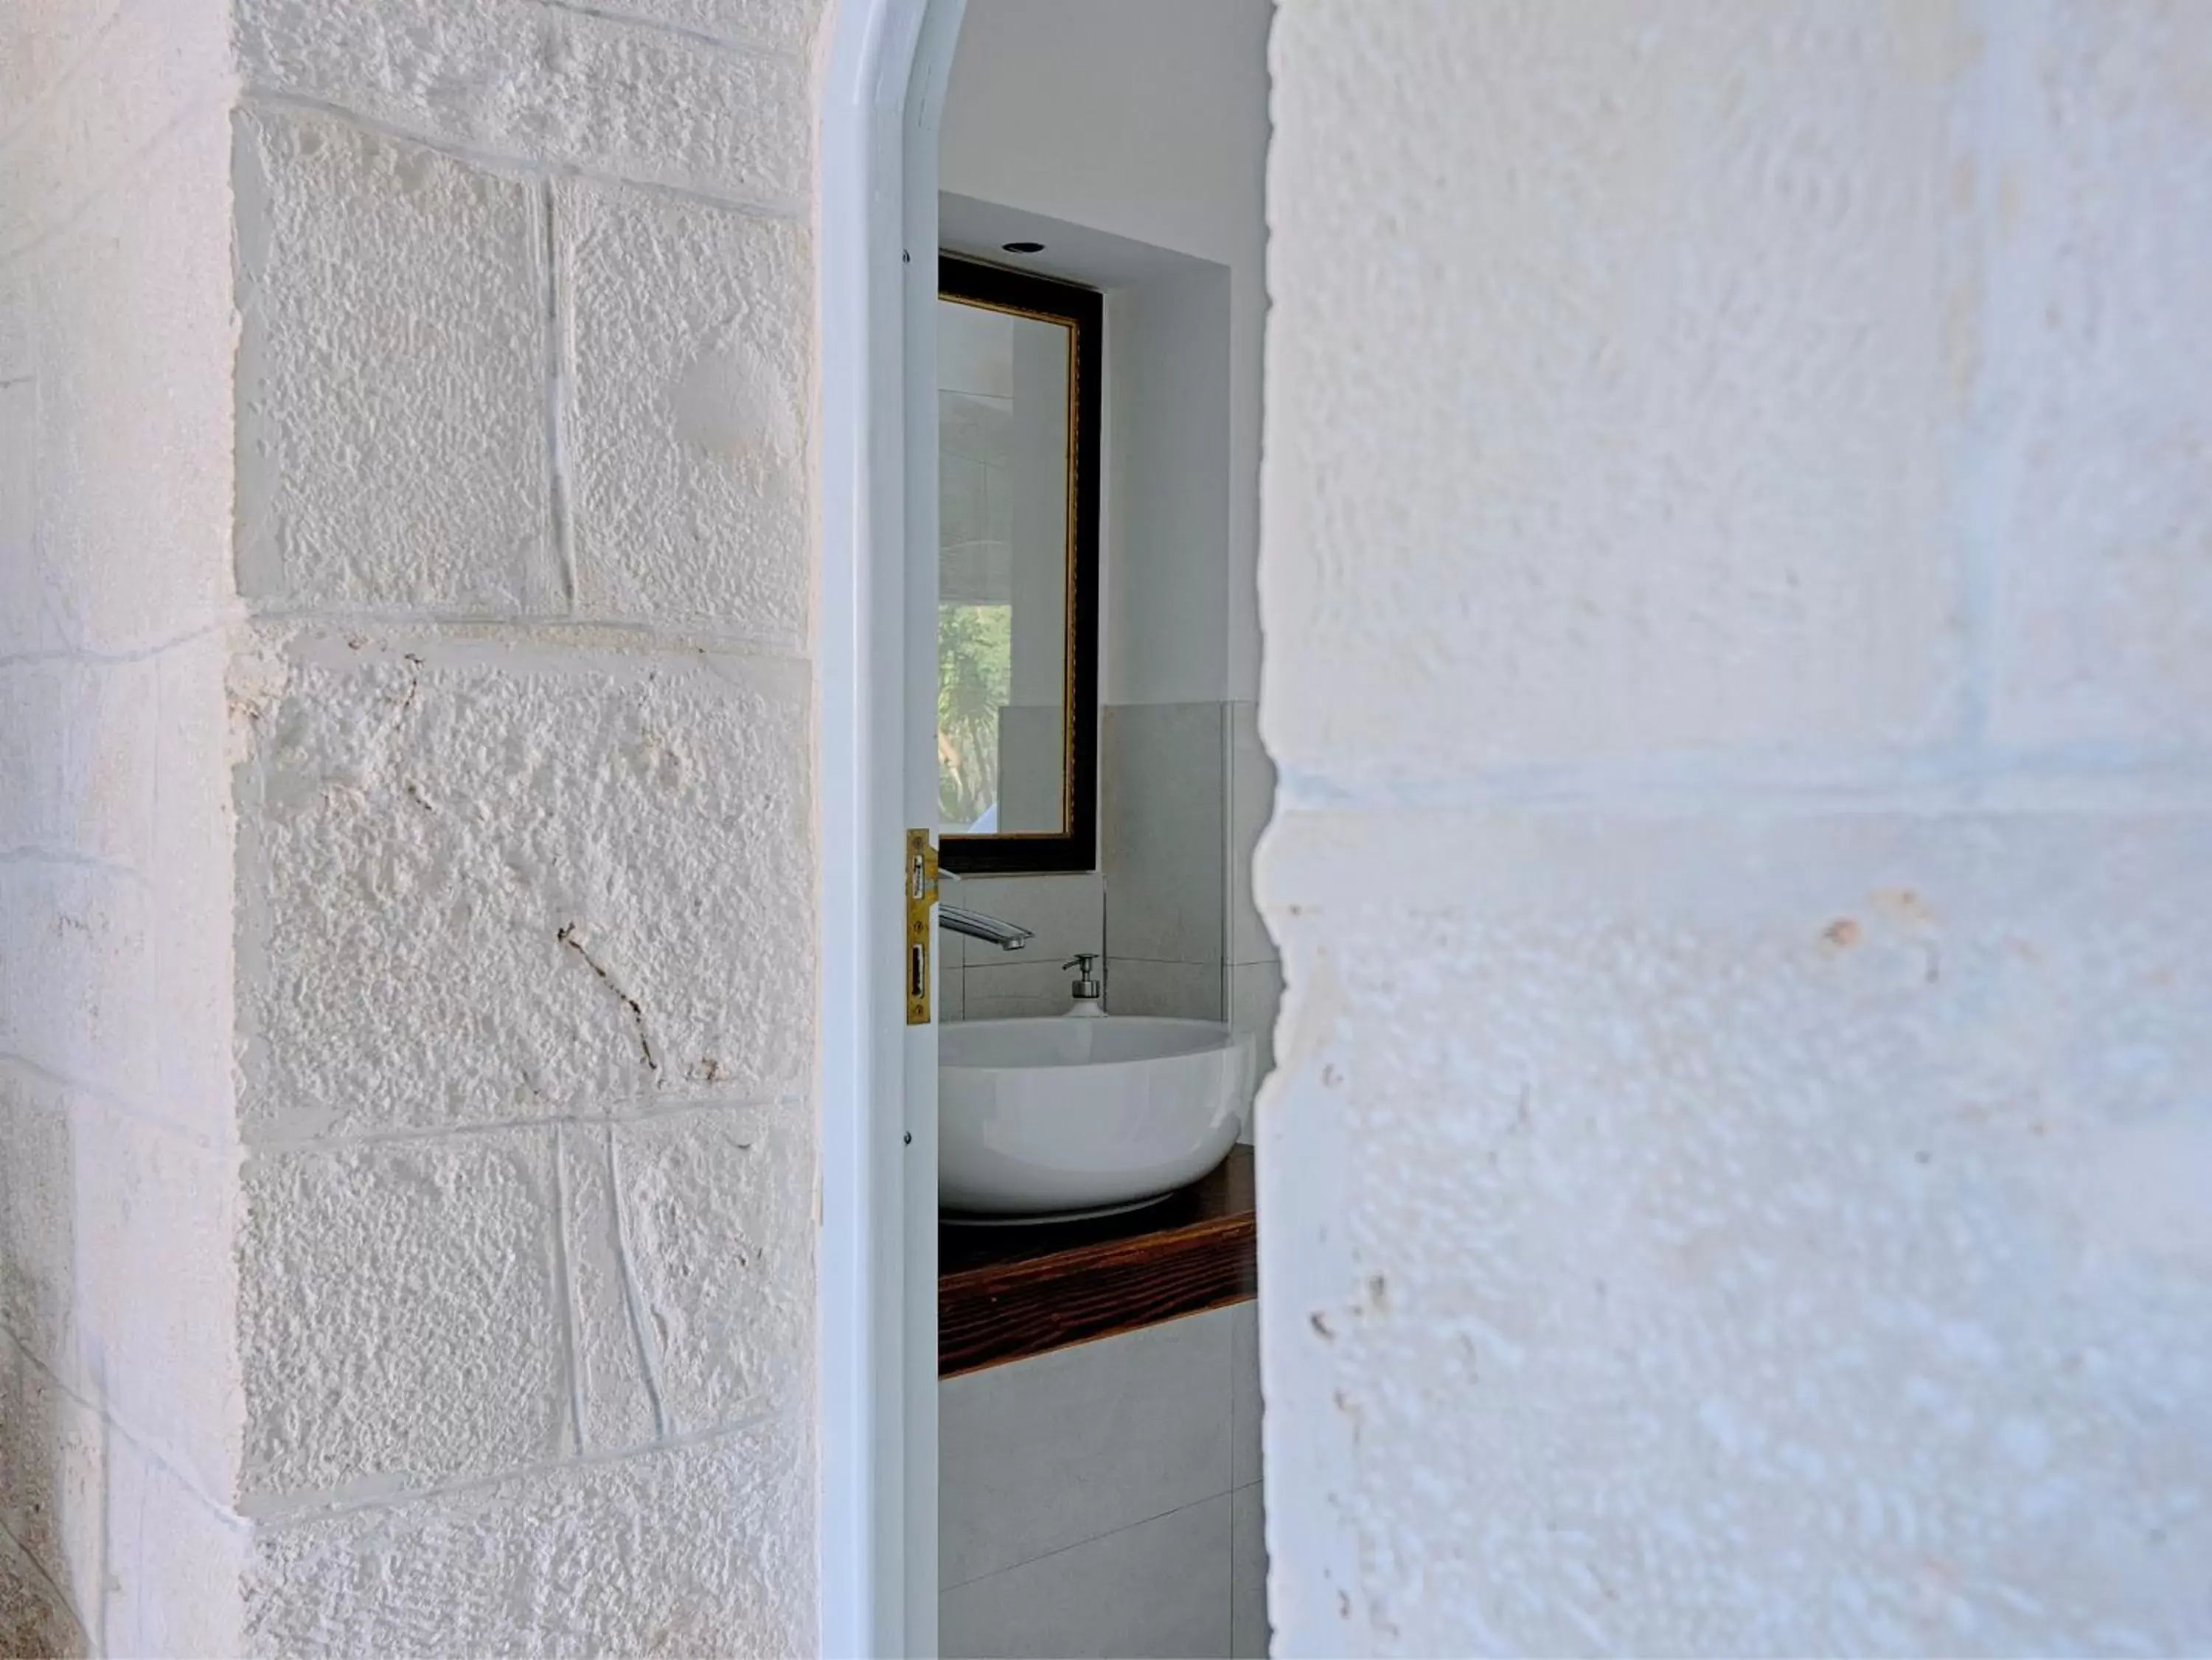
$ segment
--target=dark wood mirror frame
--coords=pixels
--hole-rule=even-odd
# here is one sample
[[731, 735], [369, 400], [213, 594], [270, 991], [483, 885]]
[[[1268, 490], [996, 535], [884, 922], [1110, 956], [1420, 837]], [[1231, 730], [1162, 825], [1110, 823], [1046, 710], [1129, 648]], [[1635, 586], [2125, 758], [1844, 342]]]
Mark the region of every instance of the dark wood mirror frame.
[[1066, 324], [1072, 331], [1070, 481], [1073, 528], [1066, 585], [1067, 616], [1063, 830], [941, 837], [940, 857], [944, 868], [959, 874], [1071, 873], [1092, 870], [1097, 855], [1100, 432], [1103, 296], [1094, 289], [945, 254], [939, 260], [939, 296]]

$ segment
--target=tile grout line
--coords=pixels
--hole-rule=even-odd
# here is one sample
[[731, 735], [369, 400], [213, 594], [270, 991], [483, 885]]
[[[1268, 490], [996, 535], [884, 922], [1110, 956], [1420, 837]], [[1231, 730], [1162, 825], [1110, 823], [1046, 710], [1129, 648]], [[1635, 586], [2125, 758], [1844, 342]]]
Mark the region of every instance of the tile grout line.
[[1241, 1489], [1233, 1487], [1174, 1506], [1168, 1509], [1127, 1522], [1022, 1560], [939, 1588], [940, 1597], [1056, 1557], [1171, 1517], [1233, 1497]]

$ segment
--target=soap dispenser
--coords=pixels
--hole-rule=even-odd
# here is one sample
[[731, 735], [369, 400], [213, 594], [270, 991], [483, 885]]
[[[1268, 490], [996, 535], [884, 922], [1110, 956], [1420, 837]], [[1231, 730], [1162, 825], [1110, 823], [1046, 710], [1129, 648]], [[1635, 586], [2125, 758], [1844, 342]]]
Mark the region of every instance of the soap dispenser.
[[1079, 954], [1061, 965], [1063, 968], [1076, 968], [1079, 976], [1070, 987], [1073, 1003], [1066, 1014], [1072, 1017], [1103, 1017], [1106, 1013], [1103, 1003], [1103, 986], [1092, 972], [1097, 960], [1097, 954]]

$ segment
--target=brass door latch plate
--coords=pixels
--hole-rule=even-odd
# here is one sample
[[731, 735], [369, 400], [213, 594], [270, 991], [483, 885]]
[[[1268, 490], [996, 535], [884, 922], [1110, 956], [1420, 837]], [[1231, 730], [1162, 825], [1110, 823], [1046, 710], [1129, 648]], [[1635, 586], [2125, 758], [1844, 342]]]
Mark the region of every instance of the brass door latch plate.
[[939, 895], [939, 852], [931, 844], [931, 833], [926, 829], [909, 829], [906, 834], [902, 875], [906, 922], [902, 972], [908, 1025], [926, 1025], [931, 1022], [931, 954], [933, 939], [933, 910]]

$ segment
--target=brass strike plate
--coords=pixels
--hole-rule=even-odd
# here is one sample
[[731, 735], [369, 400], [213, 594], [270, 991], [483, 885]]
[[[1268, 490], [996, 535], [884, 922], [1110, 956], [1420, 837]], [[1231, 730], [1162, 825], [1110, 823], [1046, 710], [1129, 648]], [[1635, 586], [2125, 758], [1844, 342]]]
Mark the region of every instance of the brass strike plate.
[[907, 832], [902, 881], [905, 894], [906, 933], [902, 968], [908, 1025], [927, 1025], [931, 1021], [931, 952], [933, 941], [933, 908], [939, 895], [939, 856], [927, 829], [910, 829]]

